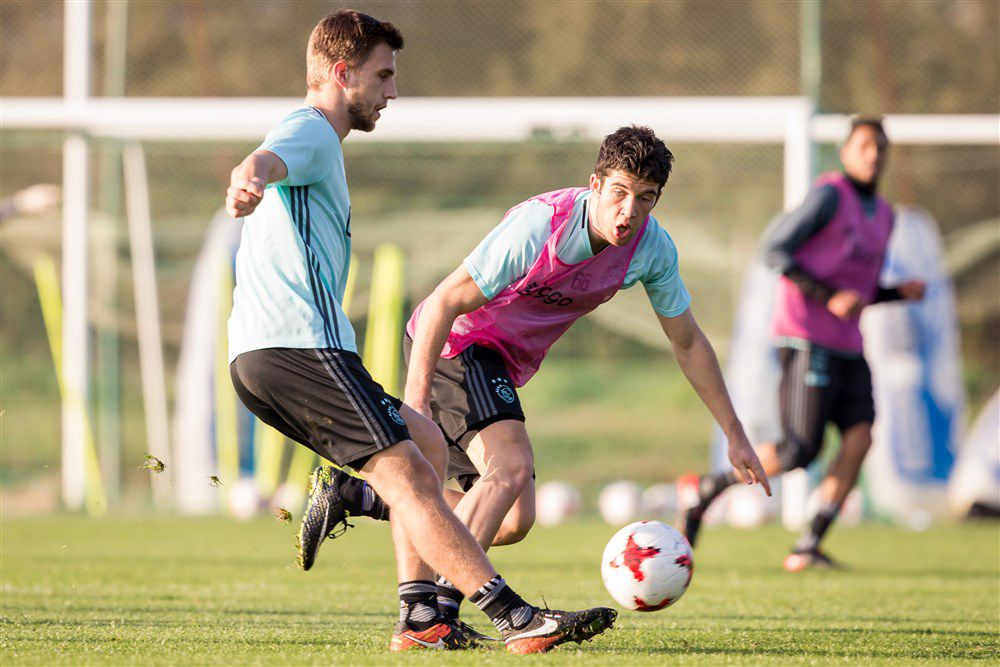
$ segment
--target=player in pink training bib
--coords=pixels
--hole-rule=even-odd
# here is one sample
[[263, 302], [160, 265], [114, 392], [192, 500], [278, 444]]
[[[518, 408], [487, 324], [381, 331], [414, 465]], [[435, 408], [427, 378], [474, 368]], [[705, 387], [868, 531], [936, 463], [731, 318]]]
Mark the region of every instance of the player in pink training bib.
[[[820, 504], [783, 563], [787, 571], [838, 566], [819, 546], [857, 480], [871, 441], [875, 409], [870, 371], [864, 356], [859, 320], [862, 309], [880, 302], [922, 299], [925, 286], [921, 280], [909, 280], [892, 287], [880, 286], [879, 279], [893, 225], [892, 206], [876, 192], [890, 143], [879, 118], [857, 117], [840, 153], [844, 171], [821, 176], [800, 207], [774, 220], [764, 241], [764, 260], [779, 274], [772, 324], [782, 374], [779, 391], [782, 437], [777, 443], [762, 443], [758, 450], [766, 471], [771, 475], [809, 466], [821, 452], [827, 425], [833, 423], [841, 433], [841, 446], [820, 487]], [[733, 470], [700, 476], [689, 475], [680, 479], [681, 519], [686, 538], [694, 545], [707, 508], [738, 478]]]
[[[532, 527], [536, 515], [533, 453], [517, 391], [535, 374], [550, 348], [576, 320], [612, 298], [618, 291], [642, 283], [685, 375], [728, 436], [730, 460], [747, 483], [760, 482], [770, 495], [769, 483], [735, 413], [714, 352], [690, 311], [690, 297], [679, 275], [677, 248], [651, 213], [670, 174], [673, 155], [648, 127], [621, 127], [603, 141], [589, 186], [563, 189], [538, 195], [510, 209], [502, 221], [415, 310], [407, 325], [403, 346], [408, 366], [405, 403], [420, 414], [433, 418], [448, 439], [448, 477], [457, 479], [464, 492], [445, 491], [448, 502], [484, 548], [520, 542]], [[464, 596], [446, 578], [438, 578], [438, 610], [477, 640], [487, 639], [456, 619]]]

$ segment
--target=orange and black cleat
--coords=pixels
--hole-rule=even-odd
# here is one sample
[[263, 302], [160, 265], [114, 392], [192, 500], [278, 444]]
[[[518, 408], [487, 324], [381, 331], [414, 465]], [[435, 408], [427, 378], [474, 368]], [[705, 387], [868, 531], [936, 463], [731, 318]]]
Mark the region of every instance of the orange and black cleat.
[[390, 652], [398, 652], [419, 649], [446, 650], [463, 650], [475, 647], [475, 643], [454, 624], [441, 618], [437, 623], [424, 630], [415, 630], [405, 623], [397, 623], [389, 648]]

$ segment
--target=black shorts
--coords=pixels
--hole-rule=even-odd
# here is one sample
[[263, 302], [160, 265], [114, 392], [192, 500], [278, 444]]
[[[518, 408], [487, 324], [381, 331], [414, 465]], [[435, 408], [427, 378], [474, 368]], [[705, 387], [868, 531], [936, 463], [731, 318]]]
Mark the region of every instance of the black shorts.
[[[478, 432], [490, 424], [505, 420], [526, 421], [519, 397], [501, 355], [494, 350], [480, 345], [472, 345], [453, 359], [439, 358], [432, 383], [431, 411], [433, 419], [441, 428], [449, 444], [449, 460], [448, 477], [457, 479], [464, 490], [468, 490], [480, 475], [465, 451]], [[408, 335], [404, 335], [403, 348], [405, 361], [409, 364], [412, 341]]]
[[241, 353], [230, 365], [231, 377], [238, 397], [253, 414], [286, 436], [308, 447], [321, 456], [341, 466], [347, 465], [359, 470], [375, 453], [410, 438], [410, 434], [398, 410], [401, 402], [385, 392], [366, 370], [357, 354], [339, 349], [313, 349], [271, 348]]
[[782, 371], [779, 399], [783, 438], [777, 445], [777, 452], [785, 471], [807, 466], [817, 457], [822, 447], [827, 423], [834, 423], [842, 433], [858, 423], [873, 422], [875, 414], [870, 368], [862, 356], [847, 356], [817, 345], [812, 345], [807, 348], [779, 347], [779, 360]]

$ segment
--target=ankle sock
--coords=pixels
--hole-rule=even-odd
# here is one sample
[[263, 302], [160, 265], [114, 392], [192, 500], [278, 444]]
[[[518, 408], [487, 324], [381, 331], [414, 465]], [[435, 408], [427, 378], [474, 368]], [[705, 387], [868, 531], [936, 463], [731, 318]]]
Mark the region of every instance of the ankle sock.
[[706, 475], [700, 478], [698, 491], [701, 504], [708, 505], [726, 489], [737, 481], [734, 471], [728, 469], [728, 471], [711, 475]]
[[461, 604], [465, 597], [453, 584], [443, 577], [439, 577], [436, 583], [436, 598], [439, 611], [444, 617], [452, 619], [458, 618]]
[[398, 592], [400, 600], [400, 612], [399, 621], [406, 624], [410, 629], [420, 631], [425, 630], [437, 623], [438, 615], [436, 596], [436, 586], [433, 581], [425, 580], [416, 580], [399, 583]]
[[338, 492], [343, 499], [345, 507], [352, 516], [366, 516], [378, 520], [389, 520], [389, 508], [375, 492], [373, 488], [364, 480], [356, 477], [345, 474], [338, 476]]
[[839, 512], [841, 505], [833, 502], [829, 502], [821, 506], [794, 546], [793, 551], [799, 553], [813, 551], [817, 549], [820, 542]]
[[502, 632], [512, 629], [519, 629], [525, 626], [531, 619], [535, 612], [535, 608], [527, 603], [515, 592], [509, 587], [501, 576], [497, 574], [482, 586], [468, 599], [489, 616], [495, 627]]

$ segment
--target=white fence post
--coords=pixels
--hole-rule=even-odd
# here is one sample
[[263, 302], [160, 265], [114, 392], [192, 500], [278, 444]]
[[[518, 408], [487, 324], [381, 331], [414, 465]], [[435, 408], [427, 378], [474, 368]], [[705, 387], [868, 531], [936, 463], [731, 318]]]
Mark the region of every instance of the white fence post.
[[[88, 285], [89, 148], [84, 132], [77, 132], [66, 136], [63, 153], [63, 200], [62, 301], [64, 305], [62, 333], [62, 373], [67, 395], [73, 399], [62, 401], [62, 481], [64, 502], [70, 510], [82, 509], [85, 495], [86, 475], [85, 458], [89, 380]], [[90, 0], [78, 0], [65, 2], [64, 98], [68, 105], [85, 103], [90, 94], [91, 61], [92, 6]]]

